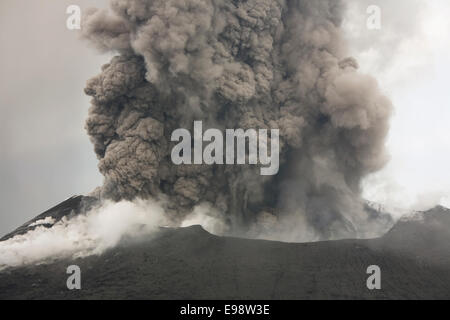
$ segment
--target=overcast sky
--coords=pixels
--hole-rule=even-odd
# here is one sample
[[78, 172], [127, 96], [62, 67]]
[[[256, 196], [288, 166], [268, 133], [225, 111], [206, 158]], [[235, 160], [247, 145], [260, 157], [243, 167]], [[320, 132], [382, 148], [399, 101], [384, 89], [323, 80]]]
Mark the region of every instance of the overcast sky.
[[[108, 61], [107, 57], [101, 56], [84, 42], [79, 40], [78, 31], [69, 31], [66, 27], [66, 8], [71, 4], [78, 4], [83, 8], [94, 1], [65, 0], [0, 0], [0, 41], [1, 45], [0, 76], [0, 234], [4, 234], [50, 207], [75, 194], [87, 193], [101, 183], [102, 179], [97, 169], [96, 160], [92, 147], [84, 130], [84, 123], [89, 105], [89, 99], [84, 95], [83, 90], [87, 79], [98, 73], [102, 64]], [[97, 6], [102, 1], [95, 1]]]
[[[440, 203], [450, 207], [450, 181], [449, 177], [450, 155], [450, 94], [448, 78], [450, 74], [450, 2], [446, 0], [360, 0], [352, 2], [348, 13], [347, 20], [344, 25], [352, 53], [359, 61], [362, 71], [372, 74], [379, 80], [381, 86], [393, 102], [395, 109], [387, 145], [391, 155], [391, 161], [386, 168], [368, 179], [365, 184], [365, 196], [375, 201], [402, 208], [425, 209]], [[381, 29], [376, 31], [360, 28], [367, 16], [357, 13], [364, 12], [370, 4], [378, 5], [381, 10]]]
[[[92, 5], [105, 7], [106, 1], [70, 0], [1, 0], [0, 5], [0, 71], [0, 234], [4, 234], [50, 207], [75, 194], [85, 194], [101, 184], [102, 178], [97, 170], [97, 161], [84, 129], [89, 101], [83, 92], [86, 80], [98, 73], [102, 64], [108, 62], [108, 57], [100, 55], [78, 38], [78, 32], [66, 29], [66, 8], [73, 3], [84, 9]], [[447, 175], [450, 159], [450, 91], [448, 87], [450, 70], [450, 43], [449, 30], [450, 4], [448, 0], [394, 0], [358, 0], [352, 2], [344, 24], [350, 47], [350, 54], [358, 58], [362, 71], [375, 75], [380, 81], [381, 86], [394, 102], [395, 112], [387, 145], [393, 158], [386, 168], [365, 182], [365, 197], [394, 206], [419, 208], [441, 202], [450, 206], [450, 180]], [[381, 7], [381, 30], [366, 29], [366, 10], [369, 3]]]

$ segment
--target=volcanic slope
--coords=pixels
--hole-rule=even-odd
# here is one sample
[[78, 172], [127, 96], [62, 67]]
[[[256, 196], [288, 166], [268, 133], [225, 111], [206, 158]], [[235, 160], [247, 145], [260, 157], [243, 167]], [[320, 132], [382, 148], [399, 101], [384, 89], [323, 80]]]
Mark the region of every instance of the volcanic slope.
[[[135, 242], [125, 241], [119, 246], [101, 255], [72, 260], [62, 260], [47, 264], [27, 266], [0, 271], [0, 299], [450, 299], [450, 210], [439, 206], [429, 211], [415, 214], [400, 220], [387, 234], [380, 238], [371, 240], [343, 240], [300, 244], [222, 237], [210, 234], [199, 226], [177, 229], [161, 229], [153, 238]], [[46, 212], [56, 220], [66, 212], [80, 210], [81, 203], [90, 203], [90, 199], [80, 197], [71, 199]], [[66, 268], [73, 264], [80, 266], [82, 273], [82, 290], [69, 291], [66, 286]], [[381, 269], [381, 290], [367, 290], [366, 281], [369, 275], [365, 272], [370, 265], [378, 265]], [[23, 227], [15, 231], [21, 233], [26, 232]], [[14, 232], [4, 239], [14, 236]], [[45, 218], [43, 213], [38, 220]], [[68, 210], [72, 205], [74, 210]]]

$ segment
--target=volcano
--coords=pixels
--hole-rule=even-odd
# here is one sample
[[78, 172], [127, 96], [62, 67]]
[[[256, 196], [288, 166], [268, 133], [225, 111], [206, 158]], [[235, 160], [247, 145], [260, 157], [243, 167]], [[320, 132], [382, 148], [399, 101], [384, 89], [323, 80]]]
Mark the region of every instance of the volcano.
[[[162, 227], [153, 237], [136, 241], [122, 241], [120, 245], [99, 255], [75, 259], [64, 259], [43, 264], [21, 266], [0, 271], [0, 299], [450, 299], [450, 210], [442, 207], [437, 207], [428, 211], [411, 214], [401, 219], [382, 237], [366, 240], [343, 240], [306, 243], [290, 243], [215, 236], [207, 232], [200, 226], [174, 229]], [[3, 241], [27, 232], [38, 225], [51, 228], [54, 223], [66, 216], [80, 214], [95, 203], [96, 199], [82, 196], [72, 198], [47, 211], [3, 238]], [[70, 291], [66, 286], [68, 265], [78, 265], [82, 271], [82, 289]], [[369, 290], [365, 284], [369, 276], [366, 272], [370, 265], [379, 265], [381, 272], [381, 290]]]

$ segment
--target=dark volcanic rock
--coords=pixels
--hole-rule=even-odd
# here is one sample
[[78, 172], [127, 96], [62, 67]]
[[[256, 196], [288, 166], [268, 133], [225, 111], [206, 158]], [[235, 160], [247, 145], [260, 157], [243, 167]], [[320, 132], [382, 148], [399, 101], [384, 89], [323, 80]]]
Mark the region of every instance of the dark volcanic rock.
[[68, 217], [69, 218], [73, 215], [79, 214], [87, 211], [95, 205], [98, 201], [96, 198], [84, 196], [74, 196], [46, 211], [18, 228], [17, 229], [1, 238], [0, 241], [4, 241], [9, 239], [17, 235], [24, 234], [36, 228], [36, 225], [33, 226], [33, 223], [48, 218], [53, 218], [54, 223], [46, 224], [39, 224], [42, 226], [49, 228], [55, 223], [59, 221], [64, 217]]
[[[154, 237], [137, 242], [124, 244], [99, 256], [93, 256], [82, 259], [60, 261], [46, 265], [20, 267], [0, 272], [0, 299], [361, 299], [450, 299], [450, 270], [448, 232], [450, 228], [450, 213], [445, 208], [436, 208], [423, 214], [421, 218], [413, 217], [408, 220], [402, 220], [382, 238], [371, 240], [347, 240], [299, 244], [220, 237], [209, 234], [198, 226], [180, 229], [162, 229]], [[80, 266], [82, 273], [82, 291], [69, 291], [66, 287], [66, 267], [72, 264]], [[367, 275], [366, 270], [369, 265], [379, 265], [382, 273], [382, 290], [369, 291], [366, 286]]]

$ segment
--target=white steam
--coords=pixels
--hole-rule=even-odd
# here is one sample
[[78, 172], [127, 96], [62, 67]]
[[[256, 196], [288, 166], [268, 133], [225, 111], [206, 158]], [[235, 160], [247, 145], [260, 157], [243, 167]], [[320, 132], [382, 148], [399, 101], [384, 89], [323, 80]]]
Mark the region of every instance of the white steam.
[[229, 228], [223, 220], [222, 218], [222, 214], [209, 203], [205, 202], [195, 207], [191, 213], [181, 222], [181, 227], [186, 227], [194, 225], [201, 225], [205, 230], [209, 232], [217, 235], [221, 235], [226, 234], [229, 230]]
[[0, 243], [0, 270], [10, 267], [15, 267], [30, 264], [46, 263], [60, 259], [71, 258], [80, 258], [92, 255], [100, 255], [106, 251], [115, 247], [124, 239], [139, 239], [144, 237], [148, 239], [154, 232], [165, 226], [186, 227], [193, 225], [201, 225], [206, 230], [212, 233], [221, 234], [227, 232], [226, 227], [218, 217], [219, 213], [214, 211], [209, 204], [202, 204], [195, 207], [185, 220], [176, 224], [168, 219], [163, 208], [164, 200], [143, 200], [139, 199], [132, 202], [128, 201], [115, 202], [109, 201], [91, 210], [87, 213], [70, 218], [65, 217], [50, 228], [44, 226], [55, 222], [51, 216], [28, 225], [37, 227], [23, 235], [18, 235]]
[[138, 200], [133, 202], [124, 201], [116, 203], [109, 202], [98, 208], [92, 210], [86, 214], [76, 216], [71, 219], [64, 218], [49, 228], [41, 226], [23, 235], [19, 235], [0, 243], [0, 269], [34, 263], [38, 263], [56, 259], [83, 257], [102, 253], [118, 244], [123, 237], [148, 234], [164, 223], [163, 218], [163, 210], [157, 202], [150, 200]]

